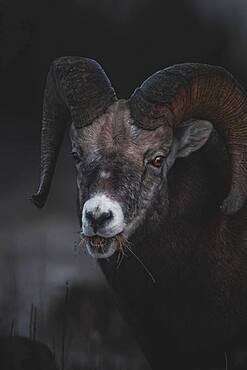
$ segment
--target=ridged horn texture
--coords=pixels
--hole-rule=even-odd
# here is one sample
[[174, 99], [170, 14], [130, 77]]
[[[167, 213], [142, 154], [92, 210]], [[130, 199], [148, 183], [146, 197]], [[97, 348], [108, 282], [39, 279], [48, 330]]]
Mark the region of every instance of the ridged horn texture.
[[148, 78], [132, 95], [129, 100], [130, 108], [136, 123], [144, 129], [152, 130], [164, 124], [175, 127], [184, 121], [191, 118], [205, 119], [210, 121], [218, 132], [223, 135], [229, 154], [232, 172], [231, 185], [228, 196], [224, 200], [221, 206], [222, 211], [226, 214], [233, 214], [242, 208], [246, 200], [247, 194], [247, 97], [245, 91], [229, 72], [220, 67], [196, 63], [179, 64], [157, 72]]
[[36, 194], [32, 195], [32, 200], [36, 206], [40, 208], [44, 206], [48, 195], [53, 175], [60, 146], [66, 129], [66, 125], [71, 118], [77, 128], [91, 124], [95, 119], [105, 112], [110, 105], [117, 100], [115, 93], [108, 79], [100, 65], [93, 60], [81, 57], [63, 57], [54, 61], [51, 66], [47, 77], [44, 98], [41, 138], [41, 175], [39, 188]]

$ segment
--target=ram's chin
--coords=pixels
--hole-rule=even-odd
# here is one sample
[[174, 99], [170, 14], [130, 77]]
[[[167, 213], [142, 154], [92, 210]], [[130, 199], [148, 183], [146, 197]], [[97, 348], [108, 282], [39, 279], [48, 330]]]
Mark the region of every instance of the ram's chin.
[[87, 250], [89, 254], [90, 255], [95, 258], [108, 258], [112, 256], [115, 252], [117, 249], [117, 241], [111, 238], [93, 237], [89, 238], [87, 238], [86, 245]]

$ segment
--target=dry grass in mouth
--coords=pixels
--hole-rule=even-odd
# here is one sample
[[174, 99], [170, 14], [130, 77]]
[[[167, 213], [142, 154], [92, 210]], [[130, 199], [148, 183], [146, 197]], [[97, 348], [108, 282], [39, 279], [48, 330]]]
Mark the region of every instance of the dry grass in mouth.
[[116, 243], [116, 249], [118, 253], [117, 259], [117, 263], [116, 268], [118, 269], [120, 266], [123, 260], [127, 255], [126, 251], [128, 250], [132, 252], [133, 253], [130, 248], [131, 244], [128, 240], [123, 234], [124, 233], [120, 233], [110, 238], [106, 238], [99, 236], [95, 236], [89, 237], [82, 234], [81, 235], [81, 240], [78, 246], [83, 248], [86, 247], [87, 243], [88, 243], [103, 253], [105, 252], [105, 248], [113, 242], [115, 241]]
[[96, 236], [89, 237], [84, 235], [81, 236], [82, 241], [88, 242], [97, 248], [99, 248], [103, 247], [112, 242], [115, 241], [117, 242], [117, 249], [120, 250], [124, 249], [125, 244], [129, 242], [128, 241], [121, 232], [120, 234], [115, 235], [114, 237], [106, 238], [99, 236], [96, 235]]
[[106, 238], [99, 236], [94, 236], [90, 237], [83, 235], [81, 235], [80, 247], [85, 247], [87, 243], [89, 243], [94, 247], [104, 253], [104, 248], [108, 245], [110, 245], [114, 240], [116, 243], [116, 245], [118, 253], [117, 263], [117, 267], [119, 267], [124, 257], [125, 255], [126, 257], [125, 251], [126, 247], [129, 243], [126, 237], [121, 233], [120, 233], [110, 238]]
[[117, 262], [117, 268], [119, 268], [123, 260], [123, 258], [127, 256], [126, 251], [128, 250], [136, 259], [142, 266], [147, 274], [151, 279], [154, 284], [156, 283], [156, 280], [152, 274], [141, 259], [136, 255], [132, 249], [132, 243], [129, 242], [127, 238], [122, 234], [124, 233], [120, 233], [110, 238], [106, 238], [99, 236], [95, 236], [89, 237], [82, 234], [81, 235], [81, 240], [79, 244], [80, 247], [85, 247], [88, 242], [92, 245], [97, 249], [100, 249], [103, 254], [104, 252], [104, 248], [112, 242], [115, 241], [117, 242], [117, 249], [118, 253]]

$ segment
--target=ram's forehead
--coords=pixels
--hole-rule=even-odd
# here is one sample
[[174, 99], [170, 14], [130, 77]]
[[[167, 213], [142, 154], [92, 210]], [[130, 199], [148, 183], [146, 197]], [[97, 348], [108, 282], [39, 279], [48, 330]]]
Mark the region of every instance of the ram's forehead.
[[72, 141], [74, 141], [81, 146], [83, 150], [89, 149], [91, 151], [106, 150], [104, 151], [118, 150], [123, 151], [127, 154], [139, 153], [141, 154], [150, 148], [160, 147], [161, 144], [166, 145], [170, 145], [171, 139], [171, 129], [165, 125], [152, 131], [148, 130], [144, 130], [135, 125], [130, 110], [126, 101], [120, 100], [119, 101], [111, 105], [105, 113], [97, 119], [90, 125], [83, 128], [77, 129], [72, 125], [71, 133]]

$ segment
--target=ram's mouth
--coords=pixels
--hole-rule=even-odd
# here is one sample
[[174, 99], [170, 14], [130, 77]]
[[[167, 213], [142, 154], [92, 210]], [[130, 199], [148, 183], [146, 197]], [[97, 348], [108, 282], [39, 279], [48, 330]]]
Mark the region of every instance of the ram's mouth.
[[89, 238], [88, 237], [88, 242], [92, 248], [94, 248], [98, 250], [103, 250], [111, 244], [113, 240], [112, 239], [114, 238], [106, 238], [99, 236], [93, 236]]
[[106, 238], [99, 236], [94, 236], [90, 237], [83, 237], [85, 238], [86, 246], [87, 249], [89, 254], [95, 258], [107, 258], [114, 254], [117, 248], [117, 244], [115, 239], [114, 237], [110, 238]]
[[82, 245], [86, 247], [89, 254], [95, 258], [107, 258], [111, 256], [118, 250], [118, 251], [122, 251], [125, 241], [125, 240], [122, 234], [118, 234], [114, 236], [107, 238], [100, 236], [93, 236], [89, 237], [84, 235], [81, 236], [82, 244]]

